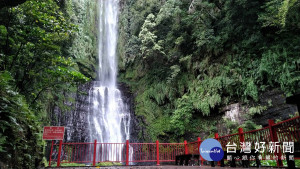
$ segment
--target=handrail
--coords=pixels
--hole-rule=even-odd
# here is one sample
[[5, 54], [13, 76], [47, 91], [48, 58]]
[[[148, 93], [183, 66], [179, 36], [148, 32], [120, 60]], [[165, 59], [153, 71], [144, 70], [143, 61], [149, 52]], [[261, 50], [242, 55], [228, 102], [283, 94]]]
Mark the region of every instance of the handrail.
[[[62, 143], [62, 141], [56, 144], [52, 141], [50, 153], [49, 164], [52, 162], [56, 162], [58, 167], [62, 163], [90, 163], [94, 166], [99, 162], [109, 161], [116, 162], [121, 162], [127, 165], [133, 162], [156, 162], [158, 166], [162, 162], [168, 162], [175, 161], [175, 157], [178, 155], [187, 154], [199, 154], [199, 148], [202, 142], [202, 141], [199, 137], [198, 140], [193, 142], [175, 143], [159, 143], [159, 140], [154, 143], [130, 143], [127, 139], [126, 143], [100, 143], [95, 140], [94, 143], [89, 142], [87, 143]], [[269, 120], [269, 125], [260, 129], [253, 130], [245, 132], [240, 128], [238, 133], [231, 134], [223, 136], [218, 136], [218, 133], [215, 134], [216, 138], [224, 145], [229, 141], [238, 141], [243, 142], [244, 140], [252, 142], [262, 139], [264, 139], [259, 141], [265, 141], [282, 142], [282, 140], [287, 141], [300, 141], [300, 134], [299, 130], [300, 126], [300, 116], [299, 116], [274, 124], [275, 121]], [[281, 158], [277, 160], [277, 166], [282, 166]], [[282, 152], [276, 153], [275, 154], [282, 157]], [[204, 159], [200, 156], [202, 164]]]

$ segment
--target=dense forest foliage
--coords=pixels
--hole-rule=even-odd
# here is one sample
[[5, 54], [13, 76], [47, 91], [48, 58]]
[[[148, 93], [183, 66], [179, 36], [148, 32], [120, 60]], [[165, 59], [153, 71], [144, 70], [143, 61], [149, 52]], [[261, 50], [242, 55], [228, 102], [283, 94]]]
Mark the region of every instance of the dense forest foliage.
[[[189, 139], [194, 132], [198, 136], [202, 131], [208, 136], [216, 131], [216, 122], [223, 119], [216, 118], [221, 107], [233, 103], [240, 102], [248, 104], [257, 102], [262, 92], [277, 89], [283, 91], [286, 96], [299, 93], [300, 39], [300, 1], [296, 0], [183, 0], [123, 0], [120, 18], [119, 55], [120, 80], [128, 84], [136, 96], [135, 101], [135, 113], [141, 117], [145, 131], [140, 136], [147, 140], [153, 140], [158, 138], [165, 140], [177, 140], [181, 138]], [[257, 111], [261, 111], [259, 106]]]
[[71, 0], [27, 0], [26, 2], [23, 0], [15, 4], [11, 4], [4, 1], [0, 7], [0, 167], [16, 168], [37, 168], [42, 165], [45, 149], [45, 143], [42, 139], [42, 130], [44, 125], [49, 125], [52, 119], [49, 118], [54, 108], [69, 109], [64, 103], [73, 100], [66, 94], [77, 91], [77, 86], [90, 80], [95, 77], [95, 53], [96, 43], [95, 32], [96, 2], [82, 1], [76, 3]]

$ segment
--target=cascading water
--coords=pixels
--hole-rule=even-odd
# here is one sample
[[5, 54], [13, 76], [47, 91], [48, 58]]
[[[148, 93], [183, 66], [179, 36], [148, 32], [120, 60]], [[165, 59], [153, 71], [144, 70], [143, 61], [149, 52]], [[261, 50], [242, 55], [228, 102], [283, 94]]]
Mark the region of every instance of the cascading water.
[[[118, 0], [99, 0], [98, 5], [99, 3], [99, 43], [98, 48], [99, 62], [98, 81], [95, 81], [89, 92], [89, 101], [90, 105], [89, 110], [89, 115], [88, 119], [90, 140], [92, 143], [95, 139], [99, 142], [104, 143], [124, 143], [126, 139], [129, 139], [130, 114], [126, 104], [125, 106], [122, 99], [121, 94], [116, 85], [117, 69], [117, 63], [116, 52], [118, 28], [118, 7], [119, 3]], [[118, 154], [111, 154], [110, 157], [105, 157], [106, 159], [101, 158], [101, 160], [110, 161], [115, 161]]]

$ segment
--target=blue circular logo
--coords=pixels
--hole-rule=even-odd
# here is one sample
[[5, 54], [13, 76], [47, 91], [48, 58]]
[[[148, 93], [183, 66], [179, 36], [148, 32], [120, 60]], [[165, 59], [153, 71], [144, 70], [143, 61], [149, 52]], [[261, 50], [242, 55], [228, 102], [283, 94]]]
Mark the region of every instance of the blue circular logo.
[[205, 140], [201, 143], [199, 151], [200, 151], [200, 154], [205, 160], [210, 161], [219, 161], [223, 158], [224, 154], [224, 152], [221, 145], [217, 140], [213, 139], [210, 138]]

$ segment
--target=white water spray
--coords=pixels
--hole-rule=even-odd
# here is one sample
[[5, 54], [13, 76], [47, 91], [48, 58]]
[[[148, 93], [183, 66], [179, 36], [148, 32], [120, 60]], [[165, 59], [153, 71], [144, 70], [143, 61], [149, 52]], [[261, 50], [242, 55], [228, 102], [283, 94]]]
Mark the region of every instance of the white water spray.
[[[125, 105], [122, 99], [121, 93], [118, 89], [116, 84], [117, 70], [117, 60], [116, 53], [118, 29], [118, 10], [119, 0], [99, 0], [99, 35], [98, 52], [99, 60], [98, 81], [95, 82], [89, 93], [89, 102], [90, 104], [88, 122], [89, 123], [90, 141], [93, 142], [96, 138], [97, 142], [106, 143], [123, 143], [129, 138], [130, 114], [127, 105]], [[121, 151], [116, 154], [111, 154], [109, 158], [104, 159], [100, 157], [102, 161], [116, 161], [121, 152]], [[115, 152], [112, 147], [113, 152]]]

